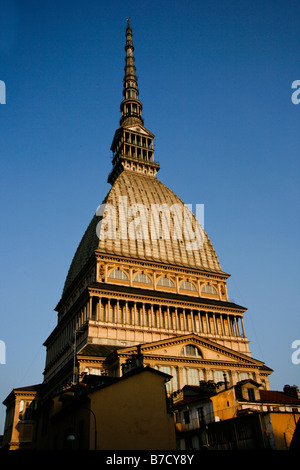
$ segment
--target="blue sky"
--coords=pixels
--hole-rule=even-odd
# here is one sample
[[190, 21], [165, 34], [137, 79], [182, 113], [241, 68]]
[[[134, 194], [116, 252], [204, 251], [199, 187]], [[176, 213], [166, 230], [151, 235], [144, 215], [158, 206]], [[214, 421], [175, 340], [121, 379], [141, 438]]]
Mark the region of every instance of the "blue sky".
[[[140, 95], [146, 127], [155, 134], [155, 158], [162, 164], [158, 177], [187, 204], [205, 204], [205, 228], [216, 250], [223, 270], [231, 274], [228, 285], [230, 299], [248, 308], [244, 320], [252, 355], [273, 369], [270, 388], [281, 390], [286, 383], [300, 385], [300, 365], [292, 363], [292, 342], [300, 338], [299, 323], [299, 204], [300, 106], [292, 103], [292, 82], [300, 79], [299, 59], [300, 37], [300, 6], [297, 0], [273, 1], [118, 1], [2, 0], [0, 22], [0, 79], [6, 83], [6, 104], [0, 106], [1, 210], [1, 311], [0, 340], [6, 344], [6, 364], [0, 364], [0, 397], [1, 403], [13, 388], [42, 382], [45, 359], [43, 343], [56, 324], [55, 308], [60, 298], [65, 278], [75, 250], [92, 216], [108, 191], [107, 177], [111, 168], [110, 147], [115, 130], [119, 125], [124, 67], [126, 18], [131, 17]], [[0, 407], [0, 434], [4, 425], [5, 407]]]

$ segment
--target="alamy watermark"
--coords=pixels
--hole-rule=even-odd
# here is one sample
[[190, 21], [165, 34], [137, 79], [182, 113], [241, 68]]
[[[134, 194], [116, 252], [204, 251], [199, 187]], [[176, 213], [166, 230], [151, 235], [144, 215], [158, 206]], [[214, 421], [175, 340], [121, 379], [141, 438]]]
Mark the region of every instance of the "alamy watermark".
[[0, 340], [0, 364], [6, 364], [6, 346], [4, 341]]
[[149, 207], [141, 203], [136, 203], [129, 206], [127, 196], [120, 196], [117, 205], [106, 203], [99, 206], [95, 214], [101, 218], [96, 228], [97, 237], [103, 240], [123, 240], [127, 239], [134, 240], [176, 240], [184, 242], [185, 249], [189, 251], [198, 250], [202, 248], [204, 241], [204, 204], [196, 204], [196, 214], [194, 215], [192, 211], [192, 204], [184, 204], [176, 203], [170, 206], [166, 203], [158, 204], [153, 204]]
[[291, 346], [292, 349], [296, 349], [295, 350], [292, 354], [291, 359], [293, 364], [297, 365], [300, 364], [300, 340], [294, 340]]
[[4, 81], [0, 80], [0, 104], [6, 104], [6, 86]]
[[291, 87], [292, 89], [296, 89], [297, 90], [293, 92], [291, 98], [292, 103], [296, 105], [300, 103], [300, 80], [294, 80], [292, 83]]

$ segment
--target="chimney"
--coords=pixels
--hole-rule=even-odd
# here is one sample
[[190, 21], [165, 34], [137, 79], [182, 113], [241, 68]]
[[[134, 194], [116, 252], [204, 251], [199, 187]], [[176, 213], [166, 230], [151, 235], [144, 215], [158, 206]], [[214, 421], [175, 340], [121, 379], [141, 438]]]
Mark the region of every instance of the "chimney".
[[299, 388], [295, 385], [291, 386], [289, 385], [285, 385], [283, 389], [284, 393], [289, 396], [300, 399], [300, 395]]
[[122, 375], [123, 375], [132, 370], [141, 367], [143, 367], [143, 355], [141, 352], [141, 345], [137, 345], [137, 353], [132, 355], [123, 365], [122, 363]]

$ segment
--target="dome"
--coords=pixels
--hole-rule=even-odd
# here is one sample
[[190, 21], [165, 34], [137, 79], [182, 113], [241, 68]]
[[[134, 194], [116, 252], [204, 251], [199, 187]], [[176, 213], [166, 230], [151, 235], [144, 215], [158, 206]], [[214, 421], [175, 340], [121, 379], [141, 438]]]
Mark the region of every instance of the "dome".
[[86, 231], [79, 245], [72, 262], [65, 283], [64, 292], [68, 289], [95, 250], [103, 253], [164, 264], [203, 270], [211, 272], [222, 272], [217, 256], [210, 240], [195, 216], [185, 205], [178, 196], [155, 177], [131, 171], [124, 170], [116, 179], [104, 201], [97, 211]]

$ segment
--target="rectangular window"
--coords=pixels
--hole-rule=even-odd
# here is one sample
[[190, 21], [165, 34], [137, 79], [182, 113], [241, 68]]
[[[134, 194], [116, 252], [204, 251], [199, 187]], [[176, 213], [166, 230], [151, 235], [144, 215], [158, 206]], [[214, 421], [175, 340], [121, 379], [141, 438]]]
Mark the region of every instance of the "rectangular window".
[[188, 410], [183, 412], [183, 416], [185, 424], [189, 424], [190, 422], [190, 414]]
[[224, 380], [224, 378], [223, 371], [216, 370], [215, 373], [215, 381], [216, 383], [221, 382], [225, 381]]
[[197, 409], [198, 417], [199, 426], [200, 426], [205, 423], [204, 416], [204, 414], [203, 407]]
[[193, 446], [192, 437], [186, 437], [185, 440], [185, 449], [188, 450], [192, 450], [193, 448]]
[[[169, 375], [171, 375], [171, 367], [165, 366], [163, 366], [159, 369], [163, 372]], [[169, 392], [173, 391], [172, 390], [172, 386], [171, 381], [168, 381], [166, 384], [166, 390]]]
[[248, 396], [250, 401], [255, 401], [255, 393], [253, 388], [249, 388], [248, 391]]
[[193, 368], [189, 368], [188, 371], [188, 383], [191, 385], [199, 385], [199, 376], [198, 369]]

